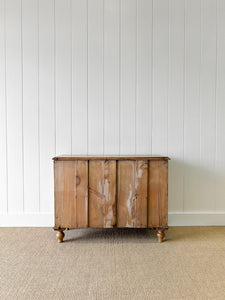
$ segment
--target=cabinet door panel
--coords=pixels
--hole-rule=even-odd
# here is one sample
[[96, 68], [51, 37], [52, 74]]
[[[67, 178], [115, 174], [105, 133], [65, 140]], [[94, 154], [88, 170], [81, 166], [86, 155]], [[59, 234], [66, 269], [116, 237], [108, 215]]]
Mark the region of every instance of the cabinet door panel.
[[137, 160], [139, 161], [118, 161], [118, 190], [117, 213], [117, 227], [147, 227], [147, 185], [148, 165], [147, 161]]
[[68, 228], [82, 228], [87, 227], [88, 223], [87, 217], [88, 207], [88, 198], [87, 200], [88, 192], [88, 174], [87, 161], [55, 161], [55, 166], [54, 170], [55, 174], [55, 227]]
[[149, 161], [149, 180], [148, 203], [148, 227], [167, 227], [168, 225], [168, 161]]
[[89, 227], [111, 227], [115, 226], [116, 222], [116, 160], [90, 160], [89, 163], [89, 223]]

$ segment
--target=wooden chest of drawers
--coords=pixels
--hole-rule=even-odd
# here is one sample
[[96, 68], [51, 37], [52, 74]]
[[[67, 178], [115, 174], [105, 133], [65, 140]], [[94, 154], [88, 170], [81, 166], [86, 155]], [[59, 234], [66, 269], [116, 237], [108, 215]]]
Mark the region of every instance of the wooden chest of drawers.
[[55, 208], [55, 225], [54, 230], [57, 230], [57, 237], [59, 242], [63, 242], [64, 232], [65, 229], [85, 228], [89, 227], [96, 228], [128, 227], [131, 228], [147, 228], [158, 229], [157, 235], [159, 242], [162, 242], [164, 237], [164, 230], [168, 228], [168, 157], [161, 157], [151, 156], [143, 157], [137, 156], [133, 157], [127, 156], [108, 157], [90, 156], [59, 156], [54, 158], [54, 186]]

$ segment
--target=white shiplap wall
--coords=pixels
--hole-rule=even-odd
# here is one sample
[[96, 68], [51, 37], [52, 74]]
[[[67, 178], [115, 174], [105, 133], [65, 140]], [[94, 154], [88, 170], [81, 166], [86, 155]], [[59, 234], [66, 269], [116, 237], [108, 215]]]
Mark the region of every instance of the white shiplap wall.
[[225, 0], [55, 0], [0, 0], [0, 204], [0, 226], [53, 225], [53, 175], [51, 158], [57, 154], [161, 154], [171, 156], [169, 174], [169, 225], [225, 225], [225, 34]]

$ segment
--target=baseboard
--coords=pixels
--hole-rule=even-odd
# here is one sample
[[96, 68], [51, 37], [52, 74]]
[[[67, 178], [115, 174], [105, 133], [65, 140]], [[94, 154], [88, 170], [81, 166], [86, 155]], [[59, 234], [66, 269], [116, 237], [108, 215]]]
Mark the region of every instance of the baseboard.
[[53, 227], [54, 225], [54, 215], [51, 213], [10, 213], [8, 214], [0, 214], [0, 227]]
[[169, 212], [169, 221], [168, 219], [169, 226], [225, 226], [225, 212]]
[[[211, 212], [213, 213], [205, 212], [169, 212], [169, 226], [225, 226], [225, 212]], [[51, 213], [10, 213], [8, 214], [0, 214], [0, 227], [54, 227], [54, 215]]]

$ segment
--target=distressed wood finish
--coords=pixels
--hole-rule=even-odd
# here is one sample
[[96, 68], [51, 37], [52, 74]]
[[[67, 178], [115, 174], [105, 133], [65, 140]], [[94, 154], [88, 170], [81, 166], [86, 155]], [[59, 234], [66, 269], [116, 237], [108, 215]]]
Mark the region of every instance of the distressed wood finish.
[[118, 192], [117, 215], [117, 227], [147, 227], [147, 175], [148, 165], [147, 161], [137, 160], [139, 161], [118, 161]]
[[149, 182], [148, 197], [148, 227], [152, 228], [159, 227], [168, 227], [168, 161], [163, 161], [157, 160], [159, 161], [149, 161], [149, 174], [148, 178]]
[[136, 227], [140, 227], [143, 228], [147, 227], [147, 202], [148, 182], [148, 161], [139, 161], [139, 160], [135, 162], [136, 170], [136, 178], [135, 182], [136, 196]]
[[88, 202], [87, 196], [88, 190], [87, 166], [87, 161], [80, 161], [56, 161], [55, 164], [55, 228], [83, 228], [88, 226], [88, 220], [87, 216]]
[[89, 227], [111, 227], [115, 226], [116, 222], [116, 160], [93, 160], [89, 162], [89, 217]]
[[168, 157], [149, 156], [145, 157], [120, 156], [116, 157], [84, 156], [62, 156], [54, 158], [55, 173], [55, 225], [54, 229], [58, 231], [57, 236], [59, 242], [63, 241], [65, 229], [82, 228], [88, 227], [97, 228], [127, 227], [132, 228], [147, 228], [158, 229], [157, 237], [160, 243], [164, 238], [164, 230], [168, 228]]

